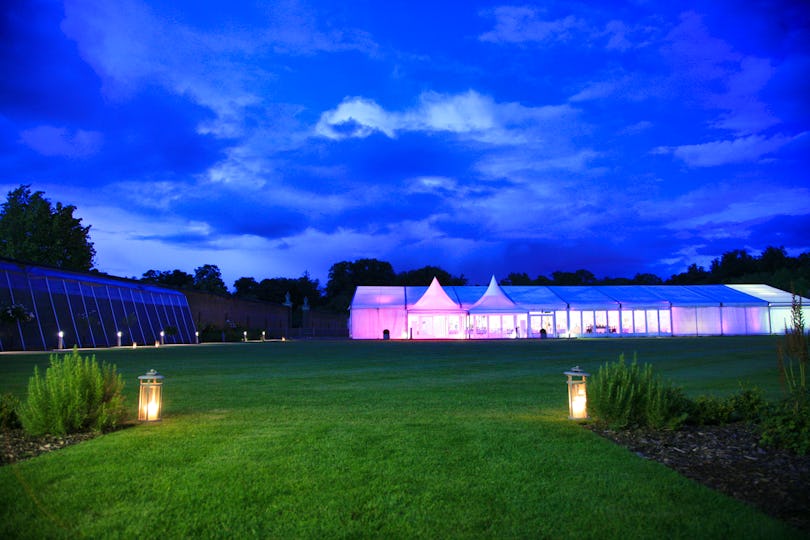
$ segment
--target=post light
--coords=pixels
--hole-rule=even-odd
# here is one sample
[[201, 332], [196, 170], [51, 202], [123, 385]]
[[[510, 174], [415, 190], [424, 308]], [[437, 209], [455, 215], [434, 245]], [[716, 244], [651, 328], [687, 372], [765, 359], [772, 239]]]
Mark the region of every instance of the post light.
[[243, 341], [246, 342], [247, 342], [247, 331], [243, 331]]
[[165, 344], [164, 337], [165, 339], [165, 331], [161, 330], [160, 333], [160, 344], [163, 345]]
[[574, 420], [578, 420], [587, 419], [587, 403], [586, 380], [590, 375], [582, 370], [579, 366], [576, 366], [563, 373], [567, 376], [569, 413], [569, 419]]
[[122, 343], [122, 331], [118, 331], [117, 334], [117, 346], [120, 347], [121, 347]]
[[196, 344], [198, 344], [200, 343], [199, 336], [199, 331], [195, 331], [195, 340]]
[[153, 368], [144, 375], [139, 376], [140, 386], [139, 400], [138, 421], [157, 421], [161, 420], [162, 408], [162, 386], [164, 377], [158, 373]]
[[261, 333], [262, 339], [261, 337], [262, 342], [264, 342], [266, 337], [266, 334], [264, 330], [263, 329]]
[[58, 335], [58, 349], [64, 349], [64, 331], [59, 330]]

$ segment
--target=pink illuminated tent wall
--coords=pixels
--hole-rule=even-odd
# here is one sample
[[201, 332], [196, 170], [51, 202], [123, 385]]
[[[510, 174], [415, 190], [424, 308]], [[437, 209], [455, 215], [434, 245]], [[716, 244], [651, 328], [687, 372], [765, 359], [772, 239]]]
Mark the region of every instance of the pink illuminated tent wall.
[[[488, 286], [442, 286], [435, 278], [429, 287], [375, 286], [358, 286], [350, 308], [350, 334], [353, 339], [510, 339], [570, 337], [757, 335], [782, 333], [789, 324], [792, 297], [790, 293], [766, 285], [626, 286], [500, 286], [493, 276]], [[802, 298], [805, 315], [810, 320], [810, 300]]]

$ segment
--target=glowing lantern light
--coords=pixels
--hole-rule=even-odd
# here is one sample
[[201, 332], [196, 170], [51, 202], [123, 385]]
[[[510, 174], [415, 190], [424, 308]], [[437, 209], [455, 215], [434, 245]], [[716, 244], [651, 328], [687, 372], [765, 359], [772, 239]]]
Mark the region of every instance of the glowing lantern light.
[[140, 381], [139, 406], [138, 421], [160, 421], [162, 412], [162, 386], [164, 377], [152, 369], [145, 374], [138, 377]]
[[569, 413], [569, 419], [576, 420], [587, 419], [587, 403], [586, 380], [590, 375], [582, 370], [578, 365], [570, 370], [563, 373], [567, 376]]

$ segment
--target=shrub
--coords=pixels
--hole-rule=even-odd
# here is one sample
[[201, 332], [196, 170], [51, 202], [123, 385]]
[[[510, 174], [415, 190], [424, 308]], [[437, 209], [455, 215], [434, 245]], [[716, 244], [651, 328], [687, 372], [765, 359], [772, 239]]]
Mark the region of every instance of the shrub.
[[770, 406], [767, 413], [763, 417], [760, 424], [761, 438], [761, 444], [786, 449], [800, 455], [810, 454], [810, 392], [803, 391], [801, 395], [792, 395]]
[[20, 406], [20, 402], [18, 398], [12, 394], [7, 393], [0, 396], [0, 429], [4, 430], [21, 428], [21, 425], [17, 412]]
[[807, 385], [807, 367], [810, 360], [810, 342], [806, 331], [801, 299], [794, 294], [792, 299], [790, 328], [786, 328], [784, 337], [778, 348], [777, 360], [780, 377], [785, 393], [785, 397], [770, 407], [761, 421], [762, 443], [787, 449], [802, 455], [810, 453], [810, 389]]
[[124, 383], [115, 366], [104, 363], [99, 366], [94, 356], [82, 358], [74, 347], [72, 353], [65, 354], [61, 360], [56, 354], [50, 356], [50, 365], [42, 378], [36, 366], [29, 381], [27, 401], [20, 409], [20, 419], [25, 430], [33, 436], [48, 433], [59, 435], [84, 431], [104, 431], [113, 428], [122, 422], [125, 416], [122, 391]]
[[690, 403], [688, 423], [700, 425], [717, 425], [743, 421], [754, 422], [758, 420], [766, 408], [766, 403], [759, 388], [741, 388], [740, 392], [723, 398], [711, 396], [700, 396]]
[[652, 365], [639, 366], [635, 357], [632, 363], [627, 365], [623, 353], [617, 362], [604, 364], [594, 376], [589, 387], [589, 411], [594, 419], [613, 428], [639, 427], [660, 428], [677, 428], [683, 423], [688, 414], [689, 404], [681, 389], [664, 384], [659, 377], [653, 374]]

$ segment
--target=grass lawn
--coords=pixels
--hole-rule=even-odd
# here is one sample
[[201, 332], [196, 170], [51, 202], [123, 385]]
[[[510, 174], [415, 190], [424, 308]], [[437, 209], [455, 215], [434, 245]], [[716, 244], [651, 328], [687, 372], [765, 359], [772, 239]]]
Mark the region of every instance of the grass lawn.
[[[135, 415], [138, 376], [153, 367], [165, 375], [165, 418], [159, 423], [139, 425], [0, 469], [0, 538], [258, 537], [262, 538], [339, 537], [430, 538], [783, 538], [802, 535], [784, 524], [611, 443], [568, 420], [564, 371], [577, 364], [592, 372], [624, 351], [630, 360], [634, 352], [692, 395], [732, 393], [742, 380], [777, 396], [776, 337], [747, 338], [558, 340], [483, 342], [399, 342], [303, 341], [105, 350], [95, 351], [97, 359], [115, 363], [125, 379], [127, 399]], [[35, 363], [45, 368], [48, 354], [1, 354], [0, 390], [23, 396]]]

